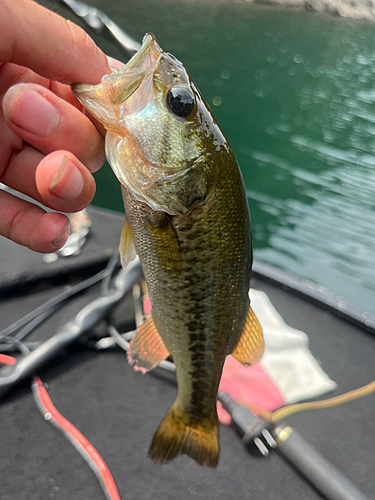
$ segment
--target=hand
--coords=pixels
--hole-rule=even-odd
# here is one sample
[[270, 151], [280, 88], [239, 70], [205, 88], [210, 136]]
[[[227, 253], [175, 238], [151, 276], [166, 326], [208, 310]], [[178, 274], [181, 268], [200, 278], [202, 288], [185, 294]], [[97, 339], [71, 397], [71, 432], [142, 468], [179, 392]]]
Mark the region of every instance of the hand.
[[[104, 161], [104, 130], [84, 115], [83, 109], [71, 92], [69, 84], [77, 82], [97, 84], [103, 75], [110, 72], [107, 59], [83, 30], [30, 0], [0, 0], [0, 99], [2, 103], [0, 110], [0, 182], [31, 197], [52, 209], [68, 213], [81, 210], [91, 201], [95, 192], [95, 183], [91, 173], [99, 169]], [[0, 189], [0, 234], [37, 252], [52, 252], [63, 246], [69, 234], [69, 220], [64, 214], [52, 212], [47, 212]]]

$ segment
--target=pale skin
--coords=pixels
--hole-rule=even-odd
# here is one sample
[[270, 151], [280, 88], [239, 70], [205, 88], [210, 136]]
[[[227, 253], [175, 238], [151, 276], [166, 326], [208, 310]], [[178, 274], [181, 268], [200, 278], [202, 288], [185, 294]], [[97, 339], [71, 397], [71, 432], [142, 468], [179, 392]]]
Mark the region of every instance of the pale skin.
[[[29, 196], [52, 209], [67, 213], [79, 211], [89, 204], [95, 194], [95, 183], [92, 173], [98, 170], [104, 162], [104, 130], [100, 125], [85, 115], [82, 107], [72, 94], [69, 85], [76, 82], [98, 84], [104, 74], [110, 73], [109, 65], [121, 67], [121, 63], [108, 59], [83, 30], [30, 0], [0, 0], [0, 113], [0, 182]], [[37, 252], [53, 252], [64, 245], [69, 233], [69, 219], [61, 213], [49, 212], [0, 190], [0, 234]]]

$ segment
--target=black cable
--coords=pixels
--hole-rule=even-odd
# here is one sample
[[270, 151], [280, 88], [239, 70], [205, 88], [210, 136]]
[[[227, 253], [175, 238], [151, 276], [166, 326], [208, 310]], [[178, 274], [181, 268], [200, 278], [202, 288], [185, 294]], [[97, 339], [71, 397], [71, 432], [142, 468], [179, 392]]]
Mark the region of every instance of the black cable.
[[106, 269], [108, 270], [108, 274], [103, 278], [100, 289], [102, 295], [107, 295], [109, 292], [109, 285], [111, 280], [113, 276], [113, 274], [120, 261], [120, 255], [118, 251], [115, 251], [112, 255], [107, 265]]
[[[55, 335], [51, 338], [44, 342], [38, 347], [28, 356], [22, 358], [9, 368], [6, 375], [0, 377], [0, 397], [4, 395], [14, 384], [31, 375], [37, 370], [59, 354], [64, 349], [69, 345], [79, 339], [84, 333], [88, 331], [109, 313], [125, 296], [131, 292], [132, 288], [141, 278], [142, 274], [142, 270], [138, 259], [129, 264], [125, 269], [120, 271], [115, 278], [113, 291], [106, 296], [99, 296], [86, 305], [75, 317], [60, 327]], [[20, 342], [16, 339], [12, 338], [13, 341]]]
[[115, 258], [112, 256], [108, 263], [106, 268], [93, 276], [73, 286], [70, 286], [62, 292], [27, 314], [4, 329], [0, 333], [0, 343], [6, 337], [12, 334], [19, 328], [26, 324], [26, 326], [14, 337], [20, 340], [24, 339], [32, 331], [43, 321], [62, 306], [65, 301], [80, 292], [90, 287], [108, 277], [111, 278], [118, 259], [117, 254]]
[[30, 353], [30, 351], [28, 347], [21, 341], [13, 337], [9, 337], [7, 336], [5, 337], [1, 340], [11, 344], [18, 349], [18, 350], [22, 355], [26, 355]]
[[30, 333], [41, 323], [48, 317], [52, 314], [62, 306], [62, 302], [61, 304], [57, 304], [43, 312], [36, 317], [27, 324], [20, 332], [16, 334], [13, 338], [20, 340], [22, 340]]
[[[0, 353], [12, 352], [13, 351], [18, 350], [17, 347], [14, 342], [9, 342], [11, 343], [3, 343], [0, 347]], [[38, 347], [43, 343], [39, 342], [35, 341], [37, 342], [23, 342], [23, 346], [24, 345], [31, 351], [35, 350]], [[14, 340], [18, 341], [13, 337], [6, 337], [4, 338]], [[1, 342], [4, 342], [4, 339], [2, 339]]]

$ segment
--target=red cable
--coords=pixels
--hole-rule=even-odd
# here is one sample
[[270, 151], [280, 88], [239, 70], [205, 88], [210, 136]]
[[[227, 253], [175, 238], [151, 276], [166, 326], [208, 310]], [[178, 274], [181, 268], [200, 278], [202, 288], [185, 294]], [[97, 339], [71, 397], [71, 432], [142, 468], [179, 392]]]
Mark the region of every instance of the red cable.
[[36, 387], [36, 393], [43, 408], [43, 410], [51, 415], [50, 420], [70, 436], [71, 439], [82, 448], [84, 452], [88, 455], [95, 465], [108, 492], [109, 498], [111, 500], [121, 500], [114, 480], [109, 470], [104, 461], [99, 454], [85, 437], [64, 417], [60, 414], [53, 404], [40, 378], [36, 376], [34, 379], [34, 383]]
[[[85, 459], [89, 458], [93, 463], [95, 468], [92, 467], [97, 476], [104, 487], [106, 495], [109, 500], [121, 500], [120, 496], [113, 478], [103, 459], [86, 438], [64, 417], [60, 414], [53, 404], [40, 378], [36, 375], [33, 381], [34, 393], [42, 411], [50, 416], [49, 420], [63, 431], [68, 439], [72, 442], [81, 453]], [[11, 365], [16, 364], [16, 358], [4, 354], [0, 354], [0, 363]]]
[[2, 363], [8, 365], [12, 365], [16, 363], [16, 358], [12, 357], [8, 355], [2, 354], [0, 354], [0, 363]]

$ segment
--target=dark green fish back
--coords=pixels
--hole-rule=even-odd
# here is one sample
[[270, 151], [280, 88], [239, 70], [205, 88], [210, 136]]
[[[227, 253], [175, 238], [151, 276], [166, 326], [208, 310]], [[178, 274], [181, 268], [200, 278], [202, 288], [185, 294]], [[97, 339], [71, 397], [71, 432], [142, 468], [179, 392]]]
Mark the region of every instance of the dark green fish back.
[[213, 181], [204, 200], [196, 203], [186, 215], [174, 216], [151, 210], [146, 204], [135, 201], [124, 188], [124, 198], [126, 213], [134, 232], [135, 246], [140, 257], [151, 297], [153, 318], [166, 347], [175, 359], [179, 381], [179, 397], [184, 403], [184, 410], [200, 418], [211, 415], [215, 410], [216, 393], [225, 357], [233, 350], [241, 333], [249, 305], [248, 294], [251, 264], [251, 237], [249, 213], [241, 175], [233, 151], [227, 145], [207, 156], [205, 168]]

